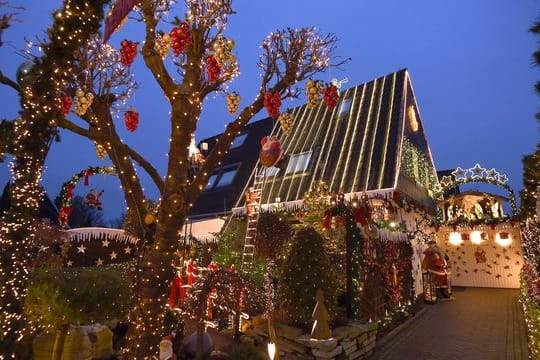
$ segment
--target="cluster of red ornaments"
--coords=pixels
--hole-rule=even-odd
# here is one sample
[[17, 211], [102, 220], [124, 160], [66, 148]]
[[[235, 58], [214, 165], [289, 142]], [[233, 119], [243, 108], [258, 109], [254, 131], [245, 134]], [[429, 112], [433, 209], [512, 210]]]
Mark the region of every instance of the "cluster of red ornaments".
[[130, 41], [131, 40], [123, 40], [121, 43], [121, 48], [120, 52], [121, 56], [121, 63], [125, 66], [130, 66], [133, 62], [137, 54], [137, 49], [138, 43]]
[[70, 97], [66, 95], [62, 96], [61, 97], [61, 101], [62, 105], [61, 106], [62, 112], [65, 118], [68, 115], [72, 105], [72, 101]]
[[336, 86], [332, 84], [331, 84], [326, 87], [325, 86], [324, 92], [323, 99], [325, 103], [330, 111], [334, 109], [336, 107], [339, 97], [338, 90]]
[[139, 114], [135, 111], [133, 110], [129, 110], [125, 112], [124, 117], [125, 125], [128, 131], [134, 131], [137, 129], [139, 122]]
[[219, 78], [221, 74], [221, 68], [219, 65], [217, 60], [214, 55], [210, 55], [212, 56], [208, 56], [205, 60], [206, 66], [206, 70], [208, 77], [209, 82], [211, 83], [215, 83]]
[[173, 50], [174, 55], [178, 57], [181, 53], [185, 51], [186, 46], [190, 45], [192, 43], [192, 39], [190, 27], [188, 23], [182, 22], [177, 27], [173, 28], [170, 32], [171, 42], [172, 40], [171, 46]]
[[281, 95], [277, 92], [266, 92], [264, 96], [264, 100], [263, 103], [268, 113], [271, 118], [276, 119], [278, 116], [280, 111], [279, 111], [281, 104]]

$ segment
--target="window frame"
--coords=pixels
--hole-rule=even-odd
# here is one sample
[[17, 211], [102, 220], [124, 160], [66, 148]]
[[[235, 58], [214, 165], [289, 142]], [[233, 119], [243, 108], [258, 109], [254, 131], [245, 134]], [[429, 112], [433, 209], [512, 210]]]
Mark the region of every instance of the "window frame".
[[[203, 191], [210, 191], [225, 188], [230, 186], [234, 184], [235, 176], [236, 178], [239, 168], [240, 170], [241, 162], [233, 164], [228, 165], [215, 169], [211, 176], [210, 174], [209, 180], [206, 186]], [[225, 184], [220, 184], [222, 180], [224, 174], [228, 173], [233, 172], [231, 180]], [[209, 186], [210, 180], [214, 176], [216, 176], [211, 186]]]
[[[231, 142], [230, 150], [238, 148], [244, 145], [245, 142], [249, 133], [245, 132], [243, 133], [238, 135], [234, 138], [232, 144]], [[240, 139], [242, 140], [238, 140], [238, 144], [236, 139]]]

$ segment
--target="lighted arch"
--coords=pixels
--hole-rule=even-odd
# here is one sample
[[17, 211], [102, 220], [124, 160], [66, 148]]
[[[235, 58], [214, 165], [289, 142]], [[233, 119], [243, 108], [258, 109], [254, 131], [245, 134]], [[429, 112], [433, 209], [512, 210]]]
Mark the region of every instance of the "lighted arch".
[[80, 181], [83, 177], [86, 185], [89, 177], [97, 174], [102, 175], [117, 175], [116, 171], [114, 167], [89, 167], [81, 171], [75, 175], [69, 180], [63, 184], [59, 195], [60, 199], [60, 207], [58, 220], [59, 220], [60, 225], [66, 225], [68, 221], [69, 216], [72, 211], [72, 196], [73, 190], [79, 181]]
[[516, 217], [518, 213], [514, 190], [507, 184], [508, 180], [507, 175], [500, 173], [493, 168], [489, 170], [480, 166], [478, 163], [473, 167], [468, 169], [464, 169], [458, 166], [451, 174], [455, 176], [453, 180], [451, 176], [444, 176], [440, 182], [440, 187], [436, 192], [436, 198], [442, 198], [444, 193], [457, 186], [470, 183], [485, 183], [501, 187], [507, 191], [512, 213], [512, 217]]

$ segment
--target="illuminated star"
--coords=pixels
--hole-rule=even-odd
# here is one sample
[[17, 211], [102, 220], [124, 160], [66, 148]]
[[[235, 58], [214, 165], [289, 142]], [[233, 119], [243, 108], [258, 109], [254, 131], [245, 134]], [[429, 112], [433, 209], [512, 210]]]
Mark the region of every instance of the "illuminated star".
[[454, 176], [456, 180], [466, 179], [467, 176], [466, 175], [467, 171], [458, 166], [452, 173]]
[[84, 245], [80, 245], [82, 246], [77, 247], [78, 251], [78, 253], [85, 253], [86, 247]]
[[482, 176], [482, 175], [486, 170], [487, 169], [483, 168], [477, 163], [474, 167], [469, 169], [469, 170], [472, 174], [472, 178], [474, 179], [483, 177]]
[[495, 180], [496, 178], [499, 174], [495, 169], [496, 168], [492, 168], [492, 169], [486, 171], [486, 178], [488, 179]]
[[103, 240], [102, 243], [102, 247], [106, 247], [108, 248], [110, 244], [110, 241], [106, 239], [107, 240]]
[[73, 262], [70, 260], [67, 261], [67, 266], [69, 267], [73, 266]]
[[508, 181], [508, 178], [506, 174], [499, 174], [498, 179], [498, 181], [504, 184]]
[[109, 255], [111, 260], [116, 259], [117, 259], [117, 253], [114, 251], [112, 251]]
[[439, 182], [441, 183], [443, 187], [449, 187], [453, 182], [452, 177], [450, 176], [443, 176], [442, 180]]
[[127, 246], [129, 247], [124, 248], [124, 253], [127, 254], [131, 254], [131, 249], [132, 251], [131, 247]]
[[98, 258], [96, 262], [96, 266], [102, 266], [103, 264], [103, 260], [100, 258]]

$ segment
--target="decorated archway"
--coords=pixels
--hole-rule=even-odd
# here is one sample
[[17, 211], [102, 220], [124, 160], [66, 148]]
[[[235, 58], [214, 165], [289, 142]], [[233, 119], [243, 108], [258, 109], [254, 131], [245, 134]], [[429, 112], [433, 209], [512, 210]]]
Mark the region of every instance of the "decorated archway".
[[59, 222], [61, 226], [65, 226], [68, 222], [69, 216], [73, 210], [72, 205], [73, 190], [77, 184], [83, 178], [85, 187], [89, 184], [89, 178], [94, 175], [117, 175], [116, 170], [112, 167], [89, 167], [76, 174], [69, 180], [63, 184], [59, 197], [60, 197]]
[[468, 169], [464, 169], [458, 166], [451, 174], [455, 177], [445, 176], [440, 180], [440, 187], [436, 193], [436, 198], [442, 199], [444, 194], [451, 189], [460, 185], [474, 183], [484, 183], [494, 185], [503, 188], [508, 194], [508, 199], [511, 207], [512, 217], [516, 217], [518, 213], [516, 201], [513, 189], [507, 184], [508, 178], [506, 174], [502, 174], [494, 168], [489, 169], [481, 167], [481, 165], [477, 163], [474, 167]]

